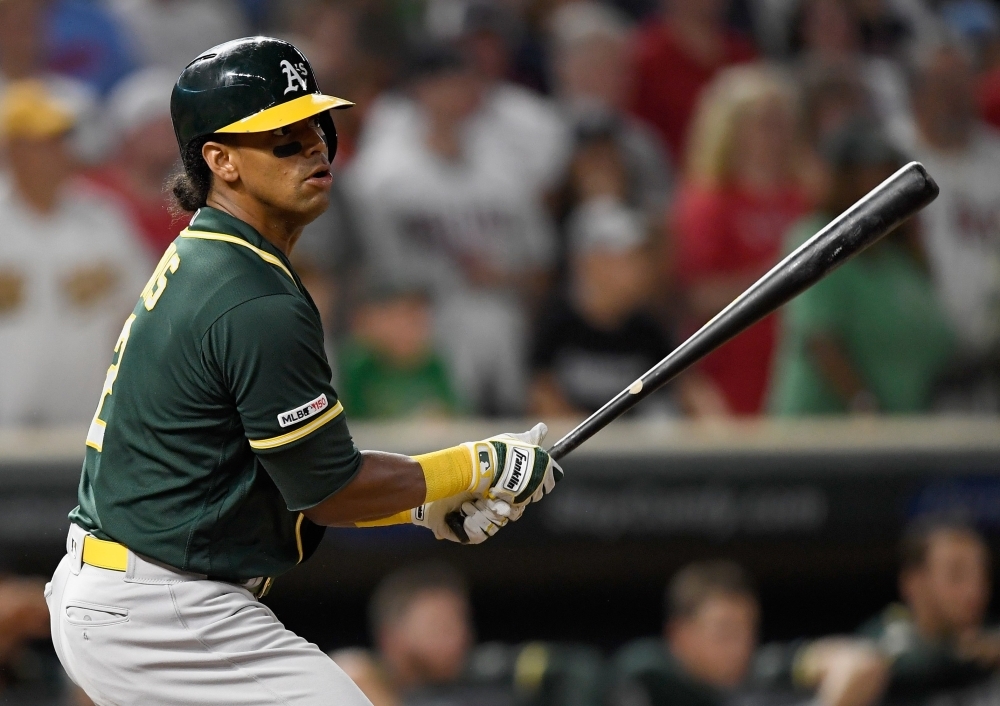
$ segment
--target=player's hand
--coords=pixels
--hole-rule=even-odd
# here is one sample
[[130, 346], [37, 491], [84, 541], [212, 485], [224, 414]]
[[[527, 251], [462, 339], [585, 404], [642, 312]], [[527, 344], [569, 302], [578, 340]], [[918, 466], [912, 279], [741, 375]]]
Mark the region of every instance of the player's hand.
[[[480, 478], [474, 492], [484, 497], [504, 502], [512, 508], [510, 519], [516, 521], [526, 504], [539, 501], [552, 490], [564, 474], [561, 468], [540, 445], [547, 432], [545, 423], [539, 423], [529, 431], [518, 434], [505, 433], [475, 444], [479, 462]], [[483, 456], [484, 451], [490, 455], [488, 459]]]
[[464, 543], [448, 525], [446, 518], [450, 513], [459, 512], [463, 515], [463, 527], [468, 538], [468, 543], [479, 544], [492, 536], [511, 519], [512, 509], [506, 502], [489, 498], [478, 497], [472, 493], [464, 493], [459, 495], [432, 502], [411, 510], [411, 522], [416, 525], [426, 527], [432, 531], [437, 539]]

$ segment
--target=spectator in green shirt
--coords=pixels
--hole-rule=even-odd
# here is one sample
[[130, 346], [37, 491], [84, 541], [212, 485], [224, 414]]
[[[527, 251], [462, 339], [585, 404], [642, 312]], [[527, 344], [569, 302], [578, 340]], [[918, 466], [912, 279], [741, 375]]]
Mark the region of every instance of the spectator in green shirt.
[[380, 419], [422, 416], [452, 416], [460, 411], [444, 362], [432, 345], [432, 325], [429, 301], [425, 293], [418, 290], [386, 287], [373, 291], [354, 316], [351, 334], [340, 354], [341, 400], [354, 419]]
[[[911, 221], [794, 300], [784, 312], [780, 346], [770, 390], [770, 408], [774, 413], [785, 416], [855, 412], [917, 413], [929, 409], [936, 381], [948, 364], [953, 351], [953, 334], [935, 295], [922, 258]], [[789, 236], [789, 249], [800, 244], [899, 168], [904, 160], [873, 127], [854, 122], [834, 134], [822, 148], [831, 170], [829, 194], [825, 208], [793, 228]]]

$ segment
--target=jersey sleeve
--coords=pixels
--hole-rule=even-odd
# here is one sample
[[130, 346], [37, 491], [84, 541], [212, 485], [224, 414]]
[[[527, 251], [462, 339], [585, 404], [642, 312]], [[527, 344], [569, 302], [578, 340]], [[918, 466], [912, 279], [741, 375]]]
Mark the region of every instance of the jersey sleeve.
[[206, 366], [219, 376], [234, 401], [250, 445], [280, 491], [290, 511], [299, 511], [315, 506], [345, 486], [360, 469], [361, 456], [350, 435], [341, 404], [331, 384], [332, 374], [324, 352], [322, 330], [317, 315], [304, 303], [289, 295], [278, 294], [255, 298], [232, 308], [215, 322], [205, 336], [203, 348]]

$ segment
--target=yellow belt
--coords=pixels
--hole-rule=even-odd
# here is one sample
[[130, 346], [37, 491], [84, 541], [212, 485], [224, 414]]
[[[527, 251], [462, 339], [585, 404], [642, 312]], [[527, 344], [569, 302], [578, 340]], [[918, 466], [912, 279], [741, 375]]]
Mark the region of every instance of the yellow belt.
[[[127, 571], [128, 559], [128, 549], [123, 545], [113, 541], [103, 540], [88, 534], [84, 538], [82, 559], [84, 563], [100, 568], [118, 571]], [[257, 598], [261, 598], [267, 595], [273, 582], [273, 577], [266, 577], [257, 585], [247, 589]]]
[[84, 538], [82, 561], [85, 563], [100, 568], [119, 571], [127, 571], [128, 549], [123, 545], [113, 541], [103, 540], [87, 534]]

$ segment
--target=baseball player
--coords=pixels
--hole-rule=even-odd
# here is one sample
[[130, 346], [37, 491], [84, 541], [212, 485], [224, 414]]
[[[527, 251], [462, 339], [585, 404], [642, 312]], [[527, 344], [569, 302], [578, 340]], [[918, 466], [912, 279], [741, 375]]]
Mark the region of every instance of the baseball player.
[[182, 207], [197, 213], [164, 254], [121, 331], [87, 440], [77, 508], [72, 511], [66, 553], [46, 590], [55, 649], [70, 678], [99, 705], [274, 705], [365, 704], [369, 702], [340, 669], [317, 648], [284, 628], [269, 609], [258, 602], [276, 576], [311, 557], [327, 526], [366, 526], [411, 523], [430, 528], [439, 539], [457, 540], [444, 516], [462, 509], [465, 533], [479, 543], [552, 489], [561, 472], [540, 446], [544, 424], [520, 435], [504, 435], [415, 457], [357, 450], [331, 382], [318, 312], [287, 258], [304, 227], [326, 209], [337, 138], [329, 111], [351, 103], [321, 93], [307, 59], [290, 43], [258, 36], [225, 43], [205, 52], [185, 68], [172, 91], [171, 113], [185, 171], [171, 185]]

